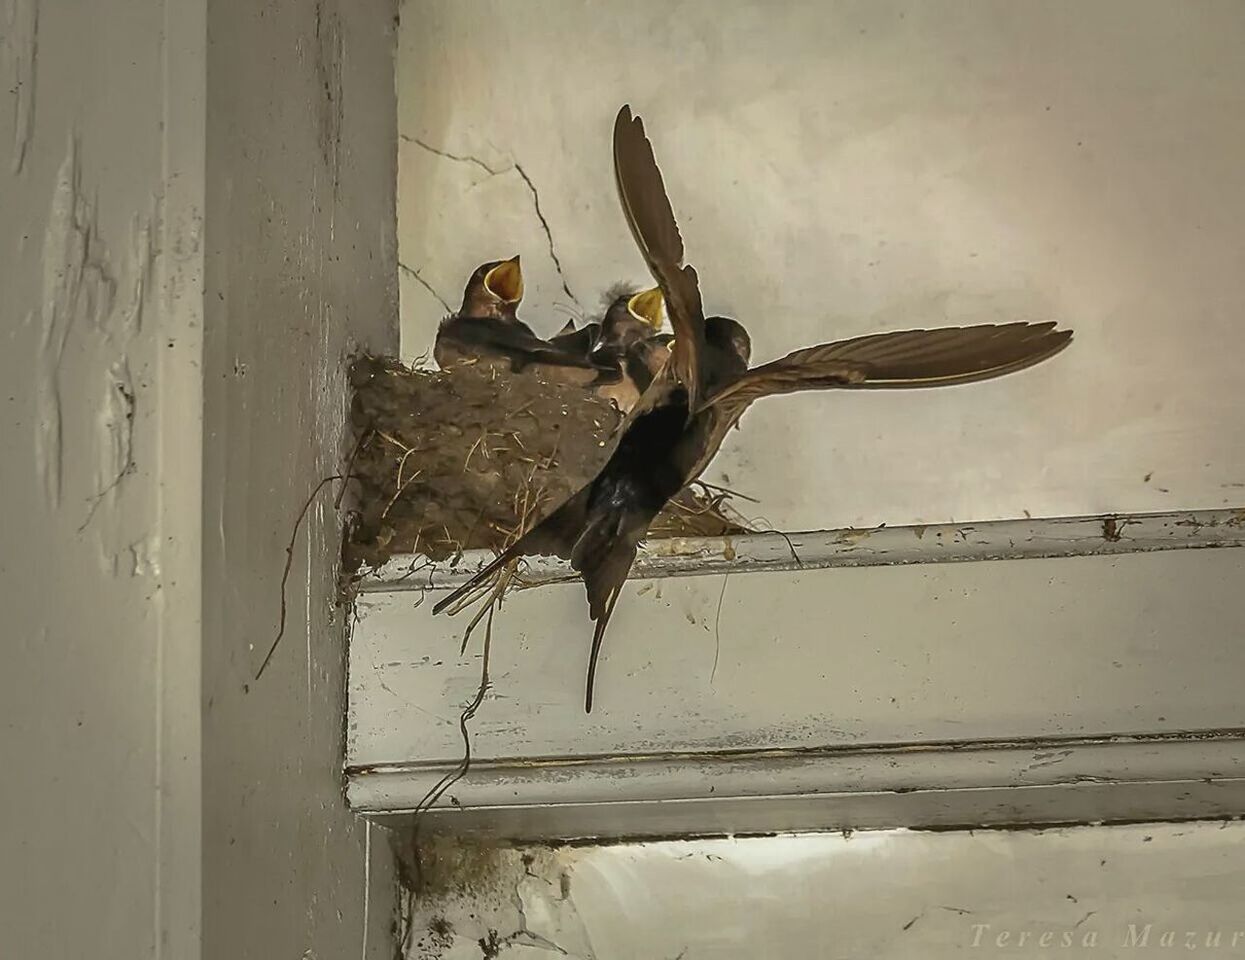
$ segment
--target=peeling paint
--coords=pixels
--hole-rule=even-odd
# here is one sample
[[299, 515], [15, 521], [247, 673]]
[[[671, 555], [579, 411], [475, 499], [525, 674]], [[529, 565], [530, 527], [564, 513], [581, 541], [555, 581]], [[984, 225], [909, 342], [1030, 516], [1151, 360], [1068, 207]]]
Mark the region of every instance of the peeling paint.
[[102, 538], [97, 541], [97, 561], [100, 571], [105, 575], [112, 578], [144, 578], [159, 579], [162, 570], [160, 542], [158, 537], [150, 536], [129, 542], [117, 547], [110, 547]]
[[8, 0], [5, 27], [0, 37], [0, 48], [8, 67], [9, 85], [14, 104], [13, 140], [10, 169], [14, 177], [22, 172], [34, 128], [39, 9], [38, 0]]
[[72, 134], [56, 180], [44, 241], [41, 318], [42, 332], [38, 361], [39, 374], [37, 386], [36, 467], [43, 480], [46, 504], [58, 509], [62, 500], [63, 442], [63, 404], [61, 378], [66, 349], [75, 326], [84, 319], [98, 329], [111, 311], [117, 285], [109, 270], [106, 252], [95, 228], [93, 207], [82, 194], [77, 141]]
[[79, 528], [80, 533], [89, 526], [100, 504], [119, 487], [122, 481], [134, 468], [133, 450], [134, 446], [135, 390], [128, 361], [124, 359], [112, 363], [106, 376], [104, 398], [97, 415], [98, 436], [109, 438], [109, 442], [100, 444], [101, 463], [97, 475], [102, 485], [100, 492], [91, 498], [88, 515]]
[[131, 544], [127, 547], [129, 562], [129, 575], [133, 577], [141, 577], [158, 578], [161, 572], [160, 547], [158, 538], [150, 537]]
[[[43, 241], [42, 280], [40, 312], [41, 335], [34, 367], [36, 373], [35, 464], [42, 481], [45, 503], [56, 510], [63, 502], [66, 459], [70, 453], [82, 468], [71, 471], [83, 487], [90, 468], [95, 473], [90, 488], [80, 493], [88, 507], [77, 529], [81, 534], [134, 467], [134, 426], [141, 387], [132, 368], [130, 349], [142, 331], [156, 254], [153, 237], [160, 215], [160, 202], [154, 199], [148, 213], [133, 215], [123, 257], [118, 262], [100, 236], [94, 204], [83, 189], [80, 153], [76, 138], [71, 136], [55, 185]], [[73, 436], [78, 449], [67, 450], [67, 432]], [[98, 382], [98, 393], [88, 386]]]
[[152, 211], [144, 218], [136, 213], [131, 222], [131, 240], [129, 256], [129, 267], [134, 273], [129, 285], [129, 297], [123, 307], [111, 313], [104, 324], [109, 338], [117, 341], [123, 346], [142, 331], [145, 306], [150, 289], [156, 251], [153, 242], [154, 224], [159, 221], [160, 203], [156, 202]]
[[439, 883], [408, 892], [402, 949], [407, 960], [441, 960], [452, 957], [477, 957], [481, 960], [527, 956], [594, 957], [586, 926], [574, 901], [567, 850], [494, 848], [489, 852], [487, 877], [475, 877], [473, 872], [482, 848], [468, 844], [461, 853], [454, 851], [460, 845], [447, 839], [434, 842], [442, 867], [459, 862], [465, 867], [461, 883]]
[[[838, 956], [953, 958], [982, 945], [1030, 946], [1016, 955], [1099, 956], [1104, 945], [1161, 944], [1160, 931], [1197, 929], [1199, 945], [1228, 946], [1231, 915], [1241, 893], [1235, 862], [1245, 823], [1069, 827], [987, 834], [966, 830], [936, 833], [895, 830], [587, 845], [552, 849], [523, 846], [508, 852], [498, 894], [486, 898], [430, 897], [414, 905], [418, 931], [400, 952], [405, 960], [517, 960], [521, 957], [567, 957], [584, 960]], [[1213, 890], [1202, 882], [1214, 876]]]
[[322, 158], [331, 175], [334, 199], [339, 192], [340, 150], [344, 114], [343, 91], [343, 68], [344, 44], [340, 17], [334, 0], [318, 0], [315, 10], [316, 70], [319, 97], [316, 105], [319, 146]]

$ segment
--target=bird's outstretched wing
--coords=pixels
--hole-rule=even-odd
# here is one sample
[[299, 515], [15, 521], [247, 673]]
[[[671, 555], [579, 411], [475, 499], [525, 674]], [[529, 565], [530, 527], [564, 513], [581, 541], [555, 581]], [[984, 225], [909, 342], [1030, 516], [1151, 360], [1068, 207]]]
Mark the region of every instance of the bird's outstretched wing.
[[683, 241], [649, 140], [639, 117], [633, 117], [629, 106], [624, 105], [616, 118], [613, 140], [615, 176], [621, 204], [633, 236], [662, 292], [675, 337], [671, 360], [673, 372], [688, 391], [692, 409], [697, 408], [702, 393], [700, 364], [704, 349], [704, 318], [696, 271], [689, 265], [684, 265]]
[[1028, 367], [1056, 354], [1071, 341], [1072, 331], [1055, 329], [1055, 323], [1018, 323], [903, 331], [868, 335], [798, 350], [778, 360], [758, 366], [707, 398], [705, 405], [741, 414], [750, 403], [764, 396], [815, 389], [899, 389], [959, 384], [989, 379]]

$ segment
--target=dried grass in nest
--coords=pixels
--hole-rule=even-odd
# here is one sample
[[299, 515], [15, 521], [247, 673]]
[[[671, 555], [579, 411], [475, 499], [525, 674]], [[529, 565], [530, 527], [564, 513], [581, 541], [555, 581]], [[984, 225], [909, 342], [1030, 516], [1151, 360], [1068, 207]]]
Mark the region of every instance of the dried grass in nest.
[[[349, 473], [359, 481], [360, 522], [355, 527], [350, 553], [354, 564], [379, 565], [394, 554], [411, 553], [441, 559], [470, 548], [502, 548], [595, 476], [609, 453], [609, 440], [621, 418], [613, 405], [586, 392], [583, 387], [547, 381], [536, 374], [498, 375], [489, 369], [464, 364], [445, 371], [413, 370], [392, 359], [364, 357], [351, 370], [355, 393], [352, 409], [353, 427], [362, 438]], [[748, 531], [741, 518], [730, 509], [728, 491], [698, 493], [689, 488], [672, 501], [649, 529], [653, 537], [730, 535]]]

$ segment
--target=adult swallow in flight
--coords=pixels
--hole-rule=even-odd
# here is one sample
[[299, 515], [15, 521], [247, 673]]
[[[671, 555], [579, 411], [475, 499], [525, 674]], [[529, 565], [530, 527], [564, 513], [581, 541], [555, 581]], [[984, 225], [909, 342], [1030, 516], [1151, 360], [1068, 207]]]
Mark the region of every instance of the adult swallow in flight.
[[986, 380], [1032, 366], [1065, 348], [1073, 335], [1051, 323], [1016, 323], [881, 333], [800, 349], [780, 359], [749, 368], [751, 342], [743, 325], [727, 317], [704, 318], [695, 270], [685, 263], [682, 239], [642, 122], [624, 105], [617, 118], [614, 133], [615, 172], [621, 203], [634, 237], [662, 291], [675, 333], [670, 359], [620, 427], [614, 450], [597, 477], [522, 536], [470, 581], [434, 606], [440, 612], [516, 557], [553, 554], [569, 561], [583, 579], [595, 628], [589, 660], [585, 709], [591, 712], [596, 665], [605, 629], [648, 527], [667, 501], [705, 470], [727, 435], [753, 401], [766, 396], [806, 390], [930, 387]]

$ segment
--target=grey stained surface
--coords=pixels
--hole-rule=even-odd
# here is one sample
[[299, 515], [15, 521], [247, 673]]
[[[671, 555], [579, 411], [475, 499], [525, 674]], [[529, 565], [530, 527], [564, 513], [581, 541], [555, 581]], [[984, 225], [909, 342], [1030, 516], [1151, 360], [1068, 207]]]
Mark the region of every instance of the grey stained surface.
[[[1239, 585], [1245, 572], [1245, 550], [1224, 549], [1136, 555], [693, 577], [635, 582], [625, 590], [603, 650], [593, 715], [582, 714], [583, 681], [591, 633], [581, 584], [548, 585], [508, 597], [495, 623], [491, 668], [493, 688], [473, 724], [476, 757], [581, 756], [848, 743], [1175, 731], [1240, 725], [1239, 679], [1245, 672]], [[479, 684], [479, 637], [463, 659], [457, 653], [465, 618], [430, 617], [431, 600], [415, 608], [417, 594], [364, 594], [351, 651], [352, 720], [348, 748], [352, 764], [454, 759], [462, 753], [456, 718]]]
[[347, 356], [361, 347], [380, 352], [395, 347], [394, 178], [393, 11], [384, 0], [209, 4], [205, 268], [203, 587], [204, 954], [209, 957], [389, 957], [393, 886], [386, 841], [346, 811], [340, 795], [345, 623], [335, 601], [339, 550], [333, 488], [322, 493], [293, 547], [284, 641], [261, 680], [254, 677], [277, 631], [282, 570], [297, 513], [322, 476], [336, 473], [349, 445], [344, 434]]
[[454, 877], [467, 889], [441, 889], [413, 904], [407, 960], [515, 959], [563, 956], [580, 960], [730, 960], [761, 957], [814, 957], [829, 960], [1033, 956], [1108, 958], [1186, 955], [1239, 956], [1245, 949], [1245, 925], [1239, 910], [1245, 824], [1185, 824], [1066, 829], [1041, 832], [922, 833], [901, 831], [641, 844], [566, 849], [468, 850], [456, 857]]
[[[0, 599], [6, 611], [0, 693], [0, 953], [14, 957], [95, 956], [118, 960], [161, 955], [195, 956], [198, 949], [200, 866], [199, 582], [203, 139], [189, 108], [203, 99], [202, 9], [137, 0], [81, 5], [16, 0], [0, 5], [0, 345], [3, 531], [0, 535]], [[167, 75], [165, 56], [178, 58], [186, 72]]]
[[252, 676], [276, 629], [280, 575], [293, 518], [322, 472], [333, 472], [344, 408], [343, 355], [355, 341], [392, 349], [395, 341], [393, 11], [386, 3], [283, 2], [244, 4], [115, 0], [87, 5], [14, 0], [0, 5], [0, 346], [3, 527], [0, 586], [7, 615], [0, 673], [0, 956], [18, 958], [389, 957], [394, 884], [385, 840], [346, 810], [340, 795], [343, 625], [333, 606], [336, 519], [325, 502], [299, 541], [291, 578], [286, 642], [260, 684]]

